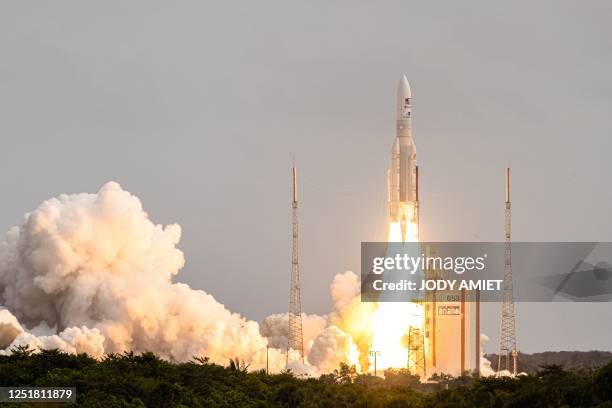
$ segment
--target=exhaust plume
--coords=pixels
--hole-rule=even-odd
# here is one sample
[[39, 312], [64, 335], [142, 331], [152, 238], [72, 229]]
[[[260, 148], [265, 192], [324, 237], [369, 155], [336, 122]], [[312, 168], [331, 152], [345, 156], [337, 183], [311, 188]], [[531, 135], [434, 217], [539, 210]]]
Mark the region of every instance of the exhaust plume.
[[11, 314], [8, 310], [4, 309], [0, 309], [0, 350], [8, 347], [14, 341], [16, 337], [24, 331], [20, 324], [15, 316]]
[[98, 359], [109, 353], [151, 351], [169, 360], [188, 361], [195, 356], [208, 356], [213, 363], [226, 364], [231, 357], [250, 363], [252, 369], [265, 368], [267, 357], [270, 371], [277, 372], [287, 368], [305, 375], [314, 375], [332, 371], [340, 361], [358, 365], [359, 348], [367, 348], [368, 311], [371, 306], [359, 302], [359, 279], [352, 271], [337, 275], [331, 286], [334, 307], [329, 317], [303, 314], [306, 364], [291, 362], [286, 368], [287, 313], [268, 316], [262, 325], [231, 312], [205, 292], [171, 280], [184, 265], [184, 254], [176, 247], [182, 232], [177, 224], [162, 226], [151, 221], [138, 198], [121, 188], [119, 184], [110, 181], [95, 194], [64, 194], [46, 201], [25, 216], [22, 225], [9, 229], [0, 245], [0, 353], [8, 355], [15, 346], [29, 346], [35, 350], [54, 348], [71, 353], [86, 353]]
[[359, 360], [359, 352], [351, 336], [335, 326], [330, 326], [323, 330], [316, 338], [308, 354], [308, 362], [312, 365], [318, 367], [320, 373], [325, 373], [330, 372], [337, 368], [341, 362], [356, 366], [357, 370], [360, 370]]
[[[26, 216], [21, 226], [10, 229], [0, 244], [0, 305], [11, 311], [18, 321], [4, 311], [0, 315], [0, 344], [28, 344], [35, 348], [57, 348], [70, 352], [87, 352], [94, 356], [129, 350], [136, 352], [152, 351], [165, 358], [177, 361], [186, 361], [196, 356], [207, 356], [214, 362], [226, 364], [229, 358], [239, 358], [250, 362], [253, 368], [265, 368], [267, 339], [260, 335], [258, 324], [229, 311], [209, 294], [180, 283], [172, 283], [171, 279], [184, 264], [183, 252], [176, 248], [181, 232], [179, 225], [164, 226], [152, 223], [138, 199], [112, 181], [95, 194], [62, 195], [46, 201]], [[277, 371], [284, 367], [281, 350], [270, 350], [270, 368]], [[25, 331], [41, 325], [51, 328], [52, 334], [37, 337]]]
[[[261, 334], [268, 339], [270, 347], [278, 348], [282, 350], [286, 350], [288, 343], [288, 313], [274, 314], [266, 317], [261, 326]], [[306, 355], [315, 338], [327, 325], [327, 320], [326, 316], [321, 316], [313, 314], [309, 315], [302, 312], [303, 338]]]

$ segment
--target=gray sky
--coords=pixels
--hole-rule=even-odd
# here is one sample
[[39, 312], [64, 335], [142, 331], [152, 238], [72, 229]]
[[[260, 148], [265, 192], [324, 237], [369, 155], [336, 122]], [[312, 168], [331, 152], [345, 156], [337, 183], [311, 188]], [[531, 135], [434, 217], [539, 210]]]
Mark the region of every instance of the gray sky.
[[[347, 269], [358, 271], [360, 241], [383, 239], [385, 227], [386, 171], [395, 130], [395, 89], [401, 74], [406, 73], [412, 85], [414, 104], [414, 133], [421, 173], [422, 225], [424, 240], [503, 240], [503, 166], [513, 167], [513, 237], [523, 241], [612, 241], [610, 158], [612, 151], [612, 24], [612, 3], [607, 1], [399, 2], [318, 1], [306, 2], [159, 2], [5, 1], [0, 16], [0, 137], [2, 141], [0, 229], [7, 230], [43, 200], [62, 192], [95, 192], [105, 181], [114, 180], [141, 198], [154, 222], [177, 222], [184, 228], [181, 244], [188, 262], [178, 279], [209, 292], [231, 309], [254, 319], [287, 309], [290, 238], [289, 168], [294, 154], [300, 171], [303, 301], [306, 312], [326, 313], [330, 308], [329, 285], [334, 275]], [[612, 349], [610, 304], [518, 305], [518, 348], [527, 352], [561, 349]], [[499, 309], [485, 304], [483, 331], [491, 337], [490, 352], [496, 348]]]

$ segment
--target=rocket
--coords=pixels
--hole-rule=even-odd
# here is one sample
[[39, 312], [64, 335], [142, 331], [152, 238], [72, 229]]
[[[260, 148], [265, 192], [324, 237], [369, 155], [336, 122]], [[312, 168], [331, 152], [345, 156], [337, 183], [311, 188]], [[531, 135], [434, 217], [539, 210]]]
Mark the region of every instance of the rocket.
[[391, 165], [388, 171], [388, 207], [390, 223], [398, 223], [401, 228], [402, 242], [406, 242], [407, 234], [412, 235], [407, 239], [418, 238], [418, 168], [416, 160], [416, 150], [412, 134], [412, 102], [410, 85], [405, 75], [400, 80], [397, 92], [396, 112], [396, 137], [391, 154]]

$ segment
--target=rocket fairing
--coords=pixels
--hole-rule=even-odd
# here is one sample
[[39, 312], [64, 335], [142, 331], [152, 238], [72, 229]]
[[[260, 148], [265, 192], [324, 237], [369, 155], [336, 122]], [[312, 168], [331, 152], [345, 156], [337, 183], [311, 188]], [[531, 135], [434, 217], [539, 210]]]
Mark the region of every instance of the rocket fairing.
[[415, 229], [418, 234], [418, 172], [416, 158], [416, 150], [412, 136], [412, 102], [410, 86], [405, 74], [400, 81], [397, 92], [397, 98], [396, 107], [397, 111], [396, 126], [396, 137], [391, 154], [391, 166], [388, 172], [388, 203], [390, 223], [400, 223], [401, 229], [402, 241], [406, 242], [406, 232], [408, 228]]

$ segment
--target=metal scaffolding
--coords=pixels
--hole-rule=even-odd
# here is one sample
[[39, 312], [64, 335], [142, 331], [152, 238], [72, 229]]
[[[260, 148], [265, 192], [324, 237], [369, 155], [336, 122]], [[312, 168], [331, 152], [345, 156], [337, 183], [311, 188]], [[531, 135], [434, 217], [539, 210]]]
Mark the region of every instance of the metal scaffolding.
[[513, 284], [511, 254], [511, 214], [510, 191], [510, 169], [506, 167], [506, 181], [505, 220], [505, 241], [504, 248], [505, 254], [503, 287], [502, 292], [501, 326], [500, 337], [500, 346], [498, 360], [498, 376], [502, 374], [502, 370], [508, 371], [515, 377], [517, 373], [517, 356], [515, 322], [515, 310], [513, 290]]
[[426, 381], [426, 368], [424, 342], [424, 334], [421, 328], [410, 326], [408, 340], [408, 369], [411, 374], [418, 375], [422, 381]]
[[300, 360], [304, 361], [303, 337], [302, 318], [301, 295], [299, 265], [298, 216], [297, 185], [297, 171], [295, 165], [292, 168], [292, 254], [291, 277], [289, 303], [288, 330], [288, 339], [287, 362], [289, 362], [291, 352], [298, 352]]

